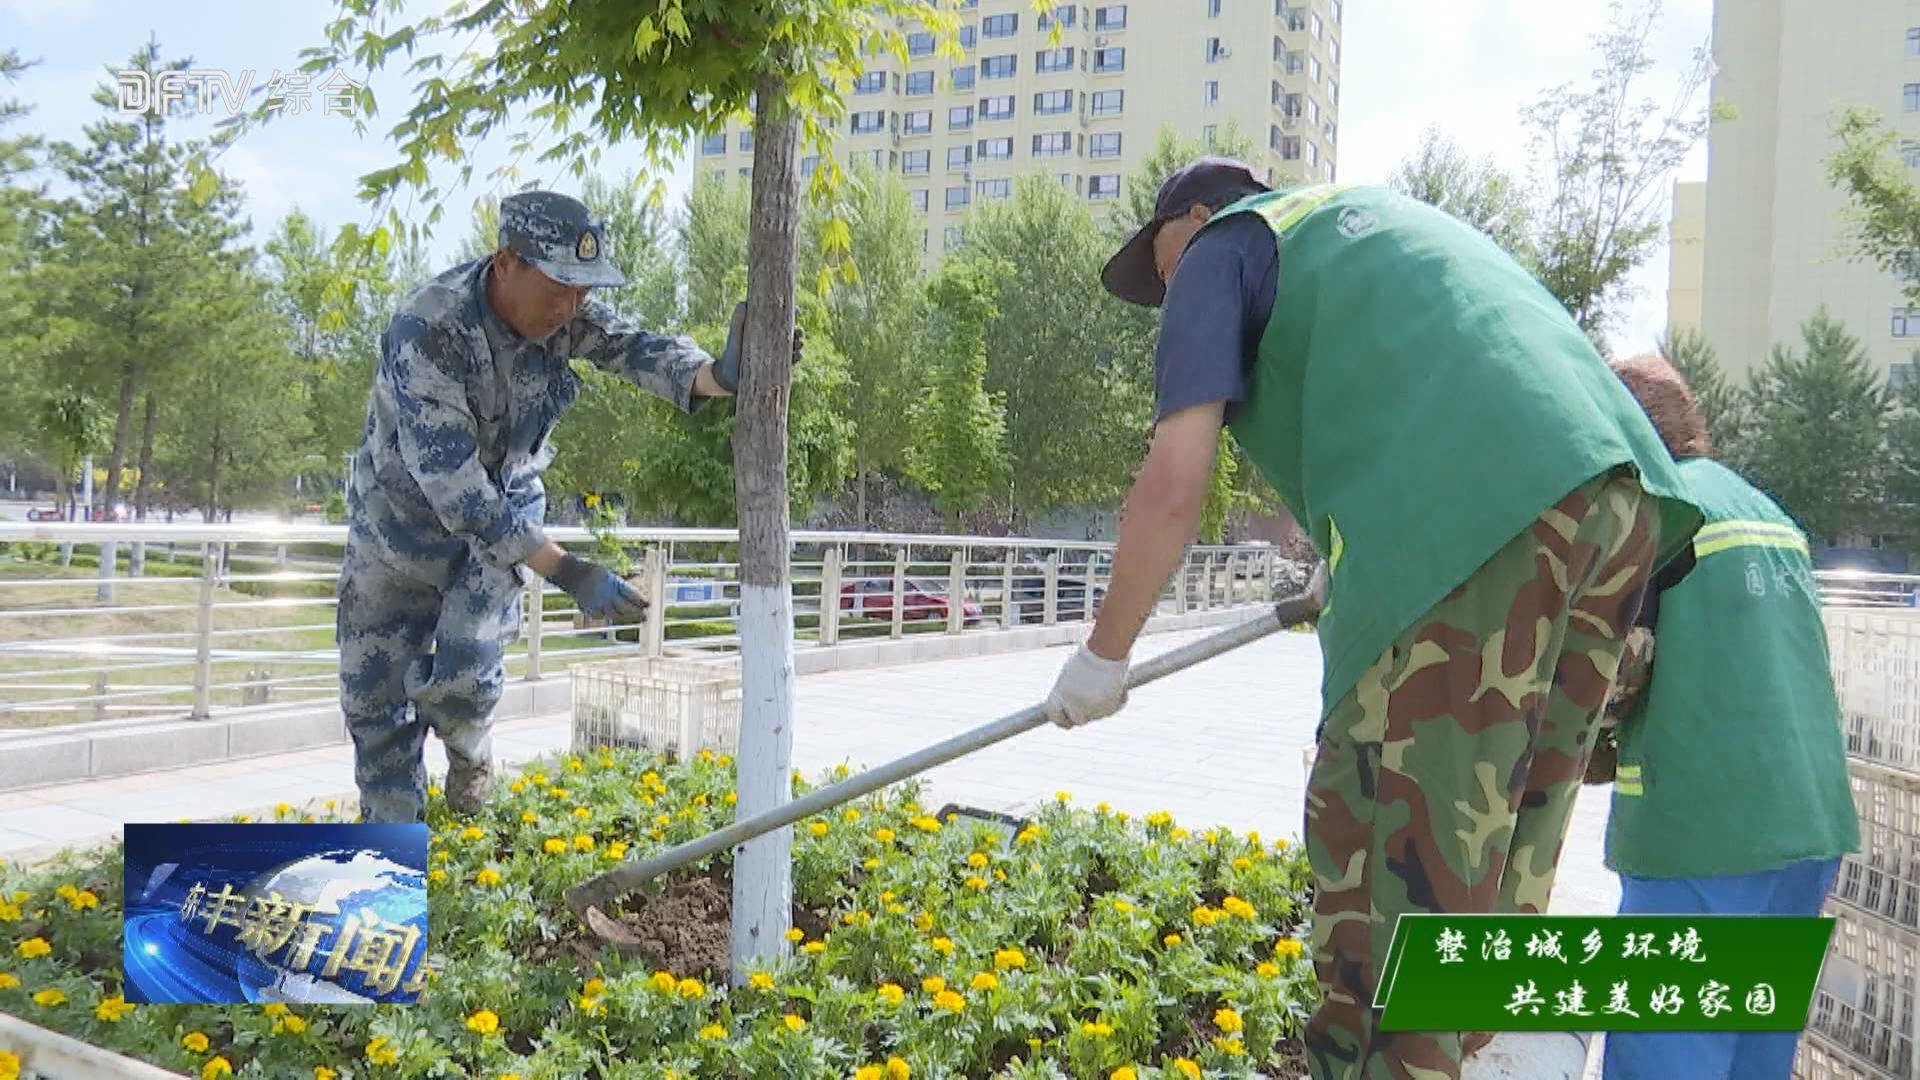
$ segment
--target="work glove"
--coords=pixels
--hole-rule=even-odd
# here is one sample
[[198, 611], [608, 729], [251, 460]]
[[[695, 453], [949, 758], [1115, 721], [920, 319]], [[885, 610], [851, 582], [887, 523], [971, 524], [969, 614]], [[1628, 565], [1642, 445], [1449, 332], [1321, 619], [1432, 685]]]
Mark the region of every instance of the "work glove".
[[1124, 707], [1128, 696], [1125, 684], [1129, 666], [1129, 659], [1109, 660], [1098, 656], [1083, 644], [1064, 666], [1043, 708], [1046, 718], [1060, 727], [1070, 729], [1110, 716]]
[[[738, 389], [746, 329], [747, 306], [744, 301], [736, 305], [730, 322], [727, 340], [720, 357], [714, 362], [713, 375], [716, 382], [730, 394], [736, 394]], [[791, 362], [796, 365], [801, 361], [804, 349], [804, 330], [796, 325], [793, 336]]]
[[1319, 616], [1325, 609], [1329, 596], [1329, 564], [1323, 560], [1317, 564], [1310, 578], [1306, 592], [1307, 597], [1312, 603], [1312, 614], [1308, 620], [1317, 623]]
[[567, 553], [552, 579], [577, 602], [582, 612], [591, 618], [604, 619], [617, 624], [638, 623], [646, 617], [649, 605], [645, 598], [627, 582], [606, 567]]

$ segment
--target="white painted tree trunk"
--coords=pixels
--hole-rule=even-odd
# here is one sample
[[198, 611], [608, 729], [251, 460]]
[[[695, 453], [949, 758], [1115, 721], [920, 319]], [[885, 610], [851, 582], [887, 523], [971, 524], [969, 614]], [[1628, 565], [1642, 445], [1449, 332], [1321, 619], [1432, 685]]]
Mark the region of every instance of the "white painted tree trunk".
[[[778, 807], [791, 798], [793, 687], [793, 617], [789, 594], [785, 589], [756, 585], [742, 587], [740, 618], [743, 699], [742, 722], [738, 752], [738, 806], [742, 818]], [[784, 935], [790, 923], [792, 901], [790, 868], [792, 835], [790, 826], [740, 846], [735, 853], [731, 953], [736, 984], [745, 981], [747, 967], [754, 961], [774, 958], [787, 950]]]

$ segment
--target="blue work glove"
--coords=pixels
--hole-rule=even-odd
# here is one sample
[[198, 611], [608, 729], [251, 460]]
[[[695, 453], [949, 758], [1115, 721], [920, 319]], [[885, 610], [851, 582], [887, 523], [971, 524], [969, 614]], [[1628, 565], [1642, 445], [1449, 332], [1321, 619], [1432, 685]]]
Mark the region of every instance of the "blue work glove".
[[[745, 302], [738, 303], [731, 317], [727, 340], [720, 357], [713, 364], [713, 375], [716, 382], [730, 394], [736, 394], [738, 389], [746, 329], [747, 306]], [[804, 347], [804, 330], [796, 325], [794, 330], [791, 362], [797, 365], [802, 358]]]
[[552, 580], [574, 598], [583, 613], [592, 618], [605, 619], [617, 624], [639, 623], [646, 617], [649, 605], [645, 598], [627, 582], [605, 567], [571, 554], [566, 554]]

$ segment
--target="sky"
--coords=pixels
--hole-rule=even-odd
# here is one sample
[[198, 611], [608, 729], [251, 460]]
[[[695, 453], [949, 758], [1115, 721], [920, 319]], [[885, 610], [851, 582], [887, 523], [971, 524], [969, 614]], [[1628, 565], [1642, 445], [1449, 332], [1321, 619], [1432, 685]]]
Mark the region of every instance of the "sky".
[[[1605, 0], [1461, 0], [1442, 6], [1418, 0], [1345, 0], [1339, 170], [1343, 182], [1383, 182], [1429, 127], [1439, 127], [1470, 152], [1521, 172], [1528, 162], [1528, 137], [1519, 112], [1549, 87], [1584, 78], [1594, 64], [1590, 37], [1607, 23]], [[84, 125], [102, 114], [89, 93], [153, 34], [166, 57], [192, 56], [196, 67], [255, 72], [256, 86], [297, 66], [299, 49], [318, 42], [336, 7], [330, 0], [0, 0], [0, 42], [39, 62], [7, 95], [35, 106], [24, 126], [53, 138], [79, 140]], [[257, 235], [297, 206], [329, 227], [370, 220], [367, 206], [357, 200], [355, 177], [396, 160], [384, 135], [405, 109], [411, 80], [391, 69], [372, 80], [381, 110], [361, 136], [347, 117], [326, 114], [316, 90], [310, 112], [282, 117], [226, 153], [220, 169], [243, 184]], [[1665, 17], [1653, 53], [1657, 65], [1646, 90], [1664, 102], [1692, 50], [1707, 43], [1713, 0], [1665, 0]], [[1667, 255], [1664, 246], [1632, 278], [1637, 294], [1615, 339], [1616, 350], [1649, 349], [1665, 320]], [[449, 260], [469, 232], [467, 206], [490, 190], [484, 175], [505, 159], [504, 139], [479, 153], [475, 188], [452, 192], [433, 254]], [[616, 175], [642, 166], [639, 153], [616, 147], [607, 149], [601, 169]], [[692, 177], [689, 162], [667, 177], [669, 203], [677, 205]], [[1705, 179], [1705, 146], [1697, 148], [1677, 179]], [[521, 180], [550, 179], [564, 191], [572, 188], [567, 179], [528, 167]], [[188, 134], [212, 127], [208, 119], [189, 121]], [[1194, 0], [1132, 0], [1137, 3], [1198, 3]]]

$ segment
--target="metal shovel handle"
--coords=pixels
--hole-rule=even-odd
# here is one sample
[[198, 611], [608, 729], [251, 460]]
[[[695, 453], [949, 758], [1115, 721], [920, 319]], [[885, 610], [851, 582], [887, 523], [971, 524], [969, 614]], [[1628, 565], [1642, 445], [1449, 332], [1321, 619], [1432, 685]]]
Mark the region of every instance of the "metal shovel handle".
[[[613, 868], [567, 891], [566, 902], [575, 915], [590, 925], [604, 920], [590, 917], [652, 879], [811, 816], [847, 803], [928, 770], [1038, 727], [1047, 722], [1042, 706], [1034, 705], [815, 791], [771, 809], [645, 858]], [[1306, 594], [1277, 601], [1272, 611], [1131, 666], [1125, 683], [1131, 691], [1309, 619], [1318, 607]]]

